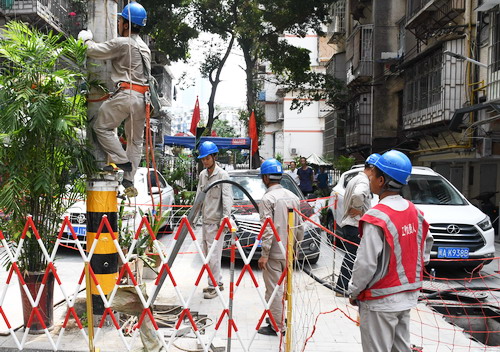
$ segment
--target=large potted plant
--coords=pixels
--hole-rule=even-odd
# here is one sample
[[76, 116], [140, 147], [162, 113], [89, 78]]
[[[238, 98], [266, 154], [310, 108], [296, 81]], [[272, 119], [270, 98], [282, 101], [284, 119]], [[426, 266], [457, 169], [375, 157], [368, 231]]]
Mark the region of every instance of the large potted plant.
[[[45, 34], [22, 23], [13, 21], [6, 24], [1, 34], [0, 51], [0, 207], [8, 216], [2, 229], [15, 251], [29, 214], [30, 215], [46, 249], [51, 254], [61, 223], [61, 219], [65, 209], [81, 196], [84, 181], [81, 176], [93, 172], [93, 157], [82, 135], [86, 119], [84, 98], [79, 90], [84, 78], [82, 67], [85, 61], [85, 49], [83, 43], [52, 33]], [[34, 291], [31, 295], [36, 296], [47, 263], [33, 232], [29, 229], [17, 263], [25, 280]], [[52, 294], [50, 290], [43, 293], [39, 309], [49, 311], [42, 313], [47, 326], [52, 324]], [[30, 331], [39, 330], [41, 326], [35, 318]], [[29, 317], [32, 308], [28, 300], [24, 318]], [[9, 268], [10, 262], [3, 262]]]

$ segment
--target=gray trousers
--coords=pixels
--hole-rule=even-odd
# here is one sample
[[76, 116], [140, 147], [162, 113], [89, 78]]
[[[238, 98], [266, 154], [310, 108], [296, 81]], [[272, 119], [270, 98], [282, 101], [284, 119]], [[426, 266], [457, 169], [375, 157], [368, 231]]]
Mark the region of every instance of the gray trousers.
[[406, 310], [397, 312], [391, 312], [371, 311], [361, 302], [359, 307], [361, 339], [363, 352], [410, 352], [410, 310]]
[[[275, 259], [269, 258], [267, 264], [267, 270], [263, 270], [263, 277], [266, 289], [265, 294], [265, 298], [267, 302], [272, 294], [277, 283], [286, 267], [286, 260]], [[284, 331], [283, 316], [283, 301], [284, 283], [279, 288], [275, 297], [273, 301], [270, 306], [270, 310], [272, 315], [275, 320], [280, 331]]]
[[[224, 233], [222, 233], [217, 244], [215, 249], [208, 263], [210, 269], [215, 279], [219, 285], [222, 284], [221, 263], [222, 252], [224, 241]], [[219, 224], [202, 224], [202, 249], [205, 256], [207, 255], [214, 241], [216, 235], [220, 226]], [[214, 286], [212, 281], [207, 272], [208, 285], [212, 287]]]
[[[145, 122], [145, 99], [144, 94], [131, 90], [125, 89], [117, 92], [109, 99], [104, 102], [99, 109], [96, 120], [93, 126], [98, 141], [104, 151], [112, 162], [120, 164], [131, 162], [132, 166], [132, 171], [124, 173], [124, 178], [133, 182], [136, 171], [141, 159]], [[125, 124], [124, 126], [127, 142], [126, 152], [123, 148], [115, 133], [115, 129], [119, 127], [124, 120]]]

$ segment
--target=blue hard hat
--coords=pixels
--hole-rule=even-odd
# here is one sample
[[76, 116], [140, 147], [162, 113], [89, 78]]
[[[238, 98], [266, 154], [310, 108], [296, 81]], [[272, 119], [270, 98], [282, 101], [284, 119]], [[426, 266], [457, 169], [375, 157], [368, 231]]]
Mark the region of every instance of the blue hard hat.
[[373, 153], [366, 159], [365, 164], [370, 166], [375, 165], [375, 162], [379, 159], [381, 155], [377, 153]]
[[122, 17], [126, 20], [130, 20], [130, 22], [134, 24], [142, 27], [146, 26], [147, 17], [147, 13], [143, 6], [136, 2], [131, 2], [126, 5], [123, 9], [122, 13], [117, 14]]
[[200, 159], [212, 154], [218, 153], [219, 151], [217, 147], [214, 142], [208, 141], [204, 141], [199, 147], [199, 154], [198, 159]]
[[411, 162], [407, 156], [401, 152], [396, 150], [390, 150], [379, 157], [376, 161], [374, 165], [376, 167], [389, 177], [401, 184], [406, 185], [412, 170], [412, 166]]
[[270, 158], [270, 159], [265, 160], [262, 164], [260, 168], [260, 173], [261, 175], [272, 174], [282, 174], [283, 170], [282, 166], [280, 162], [274, 158]]

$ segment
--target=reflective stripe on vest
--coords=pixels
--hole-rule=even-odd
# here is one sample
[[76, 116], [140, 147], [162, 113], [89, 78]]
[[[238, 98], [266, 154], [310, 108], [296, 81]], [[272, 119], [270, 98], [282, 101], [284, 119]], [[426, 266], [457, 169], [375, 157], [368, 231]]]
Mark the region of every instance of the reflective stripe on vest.
[[[383, 230], [384, 236], [392, 251], [390, 260], [388, 270], [385, 276], [369, 288], [361, 292], [357, 299], [364, 300], [377, 299], [386, 296], [401, 292], [418, 290], [422, 287], [423, 265], [423, 253], [424, 243], [427, 232], [423, 230], [428, 227], [422, 214], [410, 201], [409, 208], [404, 212], [405, 216], [411, 216], [416, 213], [417, 215], [417, 232], [416, 236], [417, 250], [415, 281], [411, 283], [406, 273], [403, 261], [410, 260], [405, 257], [399, 239], [400, 234], [397, 229], [389, 214], [392, 212], [399, 213], [384, 205], [380, 204], [369, 210], [359, 222], [378, 223], [374, 225], [380, 226]], [[394, 279], [394, 274], [398, 277], [400, 284], [394, 285], [390, 284], [391, 278]], [[411, 215], [406, 211], [412, 211]], [[377, 220], [370, 219], [370, 217]]]

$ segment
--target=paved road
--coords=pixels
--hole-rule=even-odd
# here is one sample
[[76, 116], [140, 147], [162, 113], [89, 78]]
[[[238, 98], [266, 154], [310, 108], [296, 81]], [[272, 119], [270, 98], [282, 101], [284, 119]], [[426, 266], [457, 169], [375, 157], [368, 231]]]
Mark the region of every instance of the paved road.
[[[356, 319], [357, 315], [356, 309], [348, 305], [346, 299], [334, 296], [330, 290], [320, 285], [305, 274], [298, 272], [294, 277], [296, 313], [293, 330], [296, 351], [301, 351], [306, 339], [311, 336], [304, 351], [341, 351], [352, 352], [361, 351], [359, 329], [351, 319]], [[449, 323], [422, 302], [412, 313], [412, 340], [415, 344], [424, 346], [424, 351], [500, 351], [500, 348], [488, 348], [468, 338], [461, 329]], [[205, 341], [216, 332], [215, 324], [228, 301], [228, 290], [222, 291], [222, 299], [217, 298], [209, 301], [203, 299], [201, 288], [195, 290], [193, 285], [201, 268], [202, 262], [192, 241], [187, 240], [172, 270], [179, 291], [194, 312], [207, 316], [208, 325], [204, 337]], [[255, 335], [255, 328], [263, 310], [259, 295], [263, 293], [262, 288], [256, 289], [249, 275], [245, 276], [235, 294], [235, 307], [234, 314], [240, 340], [236, 339], [232, 340], [232, 351], [244, 351], [251, 345], [251, 351], [279, 351], [280, 338]], [[478, 282], [484, 286], [500, 288], [498, 271], [499, 265], [498, 261], [483, 269], [480, 276], [457, 270], [437, 269], [437, 276], [449, 278], [452, 280], [437, 280], [432, 283], [437, 289], [444, 282], [448, 286], [479, 286]], [[77, 252], [65, 251], [60, 253], [56, 265], [67, 292], [74, 291], [83, 266]], [[321, 259], [313, 268], [314, 273], [323, 278], [330, 278], [334, 259], [337, 272], [343, 255], [340, 251], [331, 251], [323, 242]], [[14, 279], [2, 306], [14, 327], [23, 323], [20, 313], [17, 283]], [[85, 343], [76, 329], [67, 333], [61, 341], [60, 349], [70, 351], [85, 350]], [[96, 343], [104, 351], [124, 350], [118, 335], [110, 328]], [[182, 303], [178, 298], [171, 282], [167, 281], [158, 298], [158, 303], [177, 305]], [[46, 337], [42, 335], [37, 337], [30, 336], [28, 345], [34, 350], [51, 350]], [[196, 340], [191, 335], [176, 340], [174, 344], [186, 349], [196, 348]], [[216, 345], [223, 346], [227, 344], [227, 325], [223, 323], [214, 340]], [[15, 347], [11, 337], [0, 337], [0, 346], [4, 351]], [[223, 261], [223, 276], [229, 278], [229, 261]], [[260, 286], [262, 286], [261, 273], [257, 270], [255, 265], [251, 265]], [[498, 306], [498, 291], [487, 299]], [[173, 237], [167, 236], [161, 240], [168, 248]], [[62, 295], [56, 284], [55, 301], [62, 299]], [[0, 274], [0, 282], [5, 283], [6, 273], [2, 270]], [[240, 262], [236, 266], [236, 276], [240, 273], [243, 267]], [[316, 329], [312, 337], [312, 328], [317, 317]], [[497, 253], [500, 257], [500, 245], [497, 244]], [[58, 312], [64, 314], [63, 306]], [[200, 285], [205, 286], [204, 278]], [[21, 339], [22, 329], [18, 333]]]

